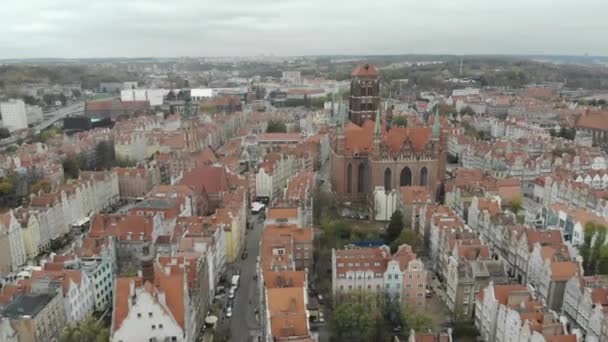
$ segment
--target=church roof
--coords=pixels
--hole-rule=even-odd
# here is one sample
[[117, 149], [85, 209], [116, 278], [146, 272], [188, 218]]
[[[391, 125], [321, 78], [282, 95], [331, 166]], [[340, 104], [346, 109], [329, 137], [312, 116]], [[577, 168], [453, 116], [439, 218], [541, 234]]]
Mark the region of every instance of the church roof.
[[376, 66], [369, 64], [358, 64], [354, 69], [351, 74], [352, 77], [378, 77], [379, 75], [379, 70]]
[[[429, 127], [394, 127], [386, 132], [386, 126], [382, 123], [381, 130], [382, 143], [388, 146], [390, 152], [396, 153], [400, 151], [402, 146], [407, 139], [411, 142], [412, 151], [417, 152], [425, 151], [425, 145], [432, 139], [432, 129]], [[369, 153], [373, 149], [373, 145], [375, 126], [374, 120], [366, 120], [361, 127], [349, 121], [345, 128], [345, 142], [346, 150], [352, 153]]]

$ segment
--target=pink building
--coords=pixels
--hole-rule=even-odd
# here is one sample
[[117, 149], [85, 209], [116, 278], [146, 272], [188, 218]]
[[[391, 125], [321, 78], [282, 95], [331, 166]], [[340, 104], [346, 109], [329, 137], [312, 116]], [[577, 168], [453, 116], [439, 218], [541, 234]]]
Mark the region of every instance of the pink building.
[[392, 256], [387, 245], [376, 248], [357, 248], [332, 251], [332, 288], [334, 295], [344, 294], [355, 291], [363, 291], [375, 293], [384, 293], [400, 301], [419, 307], [425, 306], [425, 293], [427, 285], [428, 276], [423, 264], [409, 246], [404, 244], [400, 246], [397, 252]]

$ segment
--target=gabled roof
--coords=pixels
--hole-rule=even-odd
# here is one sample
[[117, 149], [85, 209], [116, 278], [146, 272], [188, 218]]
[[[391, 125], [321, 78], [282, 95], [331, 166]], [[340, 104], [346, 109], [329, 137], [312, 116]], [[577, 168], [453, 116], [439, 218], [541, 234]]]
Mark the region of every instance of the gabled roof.
[[580, 116], [577, 121], [576, 124], [577, 127], [593, 129], [604, 130], [608, 130], [608, 111], [600, 111], [596, 112], [587, 112]]
[[551, 280], [556, 281], [567, 281], [580, 272], [579, 265], [576, 261], [564, 261], [562, 262], [552, 262], [550, 268], [551, 266]]
[[287, 288], [273, 288], [267, 289], [268, 310], [270, 318], [270, 328], [272, 336], [277, 338], [298, 337], [309, 336], [306, 311], [304, 299], [304, 293], [305, 289], [301, 287], [289, 287]]
[[301, 288], [306, 286], [306, 271], [294, 271], [290, 270], [284, 271], [267, 271], [263, 271], [264, 284], [266, 288], [296, 287], [300, 287]]
[[379, 76], [379, 70], [376, 66], [369, 64], [360, 64], [355, 67], [351, 73], [352, 78], [353, 77], [359, 77], [374, 78]]
[[228, 189], [228, 183], [225, 168], [217, 166], [200, 166], [184, 174], [184, 175], [179, 184], [187, 185], [194, 189], [203, 189], [208, 193], [215, 193], [229, 190]]
[[128, 240], [131, 235], [131, 240], [140, 241], [140, 236], [143, 234], [144, 241], [151, 241], [154, 227], [154, 222], [153, 217], [147, 216], [143, 216], [132, 214], [96, 214], [91, 221], [91, 230], [90, 237], [95, 238], [112, 236], [116, 237], [120, 240]]

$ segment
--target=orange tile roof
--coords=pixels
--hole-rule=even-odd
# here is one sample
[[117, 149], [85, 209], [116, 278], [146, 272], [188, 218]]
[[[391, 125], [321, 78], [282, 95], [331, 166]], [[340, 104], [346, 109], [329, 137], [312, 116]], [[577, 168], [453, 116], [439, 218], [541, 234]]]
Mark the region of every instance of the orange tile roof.
[[264, 283], [265, 288], [292, 287], [306, 287], [306, 271], [294, 271], [290, 270], [284, 271], [263, 271]]
[[577, 119], [576, 125], [577, 127], [593, 129], [604, 130], [608, 130], [608, 111], [597, 111], [595, 112], [586, 112]]
[[267, 215], [267, 219], [272, 220], [278, 219], [281, 218], [290, 218], [297, 219], [297, 208], [270, 208]]
[[257, 141], [260, 142], [295, 142], [300, 141], [301, 137], [300, 133], [263, 133], [257, 135]]
[[[528, 292], [526, 286], [518, 284], [512, 284], [508, 285], [494, 285], [494, 292], [496, 300], [501, 304], [508, 305], [508, 300], [511, 293], [516, 292]], [[531, 295], [528, 297], [531, 299]]]
[[120, 277], [115, 280], [114, 303], [112, 315], [113, 315], [112, 319], [113, 323], [112, 325], [113, 331], [117, 330], [121, 327], [122, 323], [127, 316], [129, 311], [129, 300], [131, 295], [130, 290], [130, 284], [134, 283], [136, 288], [142, 285], [142, 279], [137, 277]]
[[386, 135], [385, 141], [391, 151], [395, 153], [400, 151], [403, 145], [409, 142], [413, 151], [418, 151], [416, 152], [424, 151], [426, 145], [430, 140], [432, 136], [432, 129], [429, 127], [395, 127], [390, 129]]
[[353, 77], [378, 77], [379, 75], [379, 70], [376, 66], [369, 64], [360, 64], [355, 67], [351, 73], [352, 78]]
[[278, 338], [297, 337], [295, 336], [304, 337], [309, 335], [305, 303], [304, 302], [304, 288], [290, 287], [292, 288], [273, 288], [267, 289], [267, 302], [270, 319], [270, 328], [272, 336]]
[[187, 173], [186, 172], [179, 183], [185, 185], [192, 187], [194, 189], [203, 189], [208, 193], [216, 193], [226, 191], [228, 190], [228, 183], [225, 170], [223, 167], [207, 166], [200, 166]]
[[384, 273], [388, 263], [390, 255], [390, 251], [380, 248], [354, 248], [356, 249], [340, 250], [336, 250], [336, 273], [341, 275], [347, 272], [352, 272], [364, 270], [376, 273]]
[[400, 189], [401, 201], [408, 204], [415, 203], [430, 203], [432, 200], [432, 196], [430, 191], [427, 187], [421, 186], [401, 186]]
[[576, 261], [566, 261], [562, 262], [551, 262], [551, 279], [555, 281], [567, 281], [580, 272], [579, 265]]
[[177, 323], [185, 330], [185, 300], [187, 296], [184, 286], [184, 279], [185, 275], [183, 270], [177, 266], [168, 266], [163, 268], [156, 264], [154, 274], [154, 283], [157, 288], [165, 293], [165, 299], [167, 307], [168, 307]]
[[121, 240], [127, 240], [131, 232], [131, 239], [136, 241], [139, 240], [142, 233], [145, 241], [151, 241], [154, 227], [154, 222], [152, 217], [148, 216], [143, 216], [131, 214], [96, 214], [91, 221], [91, 228], [90, 237], [95, 238], [112, 236], [117, 237]]
[[544, 335], [545, 339], [546, 342], [577, 342], [578, 340], [576, 335], [571, 334], [569, 335]]

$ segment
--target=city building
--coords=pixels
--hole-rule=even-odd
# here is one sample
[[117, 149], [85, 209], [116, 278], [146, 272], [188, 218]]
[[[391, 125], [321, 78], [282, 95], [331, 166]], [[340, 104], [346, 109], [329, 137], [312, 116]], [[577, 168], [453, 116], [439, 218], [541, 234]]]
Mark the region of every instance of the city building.
[[8, 275], [9, 273], [17, 271], [19, 266], [25, 264], [27, 256], [22, 236], [21, 225], [15, 217], [12, 210], [0, 215], [0, 275]]
[[175, 266], [163, 267], [159, 265], [154, 265], [154, 282], [146, 281], [139, 277], [125, 278], [118, 278], [116, 282], [112, 316], [111, 335], [110, 342], [124, 342], [131, 341], [135, 342], [164, 341], [190, 341], [194, 338], [188, 335], [190, 319], [191, 314], [189, 304], [187, 282], [183, 269]]
[[[389, 127], [388, 118], [382, 118], [375, 98], [378, 91], [377, 76], [377, 68], [370, 66], [358, 66], [352, 74], [357, 75], [361, 74], [367, 77], [374, 77], [369, 85], [363, 86], [359, 83], [359, 76], [354, 76], [351, 86], [351, 104], [348, 122], [342, 121], [332, 135], [330, 162], [332, 189], [345, 200], [371, 203], [372, 208], [363, 208], [367, 212], [371, 212], [376, 220], [387, 221], [397, 206], [399, 187], [416, 185], [429, 188], [435, 200], [444, 181], [447, 152], [447, 137], [441, 133], [441, 125], [437, 112], [431, 127], [411, 125], [407, 127]], [[361, 92], [371, 95], [357, 96]], [[370, 103], [362, 103], [364, 99]]]
[[158, 168], [149, 168], [133, 167], [125, 168], [117, 167], [112, 170], [117, 174], [118, 178], [119, 195], [121, 199], [128, 199], [132, 200], [145, 197], [152, 189], [160, 183], [160, 173]]
[[423, 264], [408, 245], [401, 245], [395, 254], [391, 255], [390, 251], [387, 246], [376, 248], [355, 248], [340, 250], [332, 250], [332, 291], [337, 301], [342, 295], [346, 295], [350, 292], [363, 291], [379, 294], [384, 294], [397, 301], [410, 304], [416, 307], [424, 307], [426, 303], [426, 292], [428, 280], [428, 276]]
[[380, 74], [379, 70], [376, 66], [368, 64], [363, 64], [355, 67], [351, 74], [351, 91], [349, 99], [349, 105], [348, 120], [361, 127], [366, 120], [374, 120], [380, 105], [380, 87], [379, 78]]
[[2, 118], [2, 125], [12, 132], [28, 128], [28, 122], [25, 103], [20, 99], [11, 99], [6, 102], [0, 102], [0, 111]]
[[0, 310], [0, 338], [7, 328], [13, 332], [10, 334], [16, 337], [15, 341], [26, 341], [37, 342], [58, 341], [63, 330], [67, 323], [61, 293], [60, 291], [45, 293], [30, 293], [17, 295], [7, 306]]

